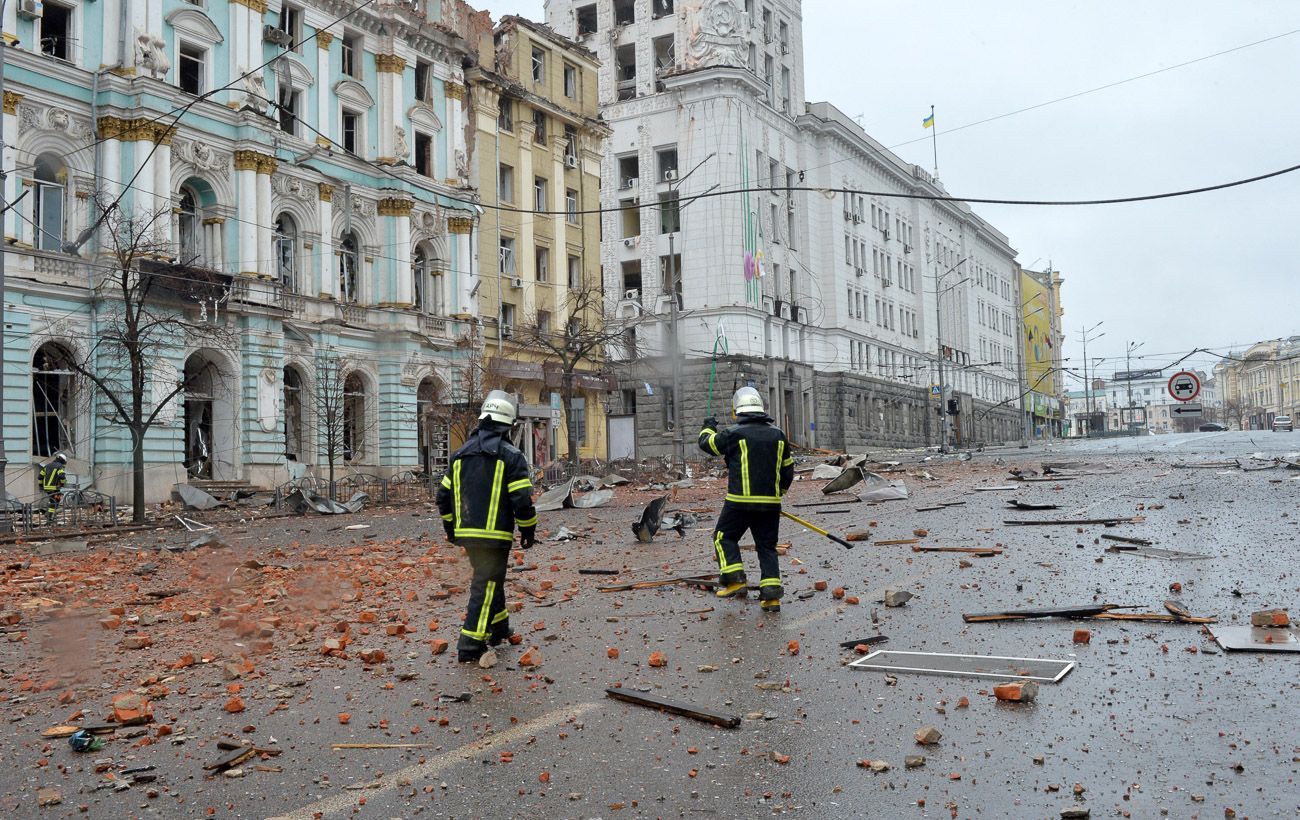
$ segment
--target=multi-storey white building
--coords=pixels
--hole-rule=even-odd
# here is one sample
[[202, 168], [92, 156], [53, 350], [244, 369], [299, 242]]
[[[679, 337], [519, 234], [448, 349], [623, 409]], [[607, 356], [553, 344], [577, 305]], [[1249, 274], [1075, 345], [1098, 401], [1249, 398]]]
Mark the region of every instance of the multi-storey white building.
[[[1016, 330], [1019, 288], [1008, 239], [960, 203], [925, 198], [947, 196], [927, 172], [894, 156], [830, 103], [805, 103], [800, 0], [547, 0], [547, 18], [553, 28], [591, 48], [601, 61], [600, 97], [603, 115], [613, 129], [603, 165], [603, 258], [606, 290], [620, 315], [645, 317], [623, 354], [638, 361], [622, 370], [622, 407], [638, 411], [637, 437], [642, 453], [667, 452], [677, 412], [689, 436], [706, 411], [720, 412], [734, 386], [751, 382], [768, 396], [770, 409], [798, 444], [822, 447], [938, 443], [937, 354], [943, 349], [945, 381], [961, 411], [953, 421], [958, 441], [995, 440], [1016, 434]], [[670, 390], [672, 360], [683, 362], [682, 397]], [[674, 289], [680, 310], [676, 348], [669, 323]]]

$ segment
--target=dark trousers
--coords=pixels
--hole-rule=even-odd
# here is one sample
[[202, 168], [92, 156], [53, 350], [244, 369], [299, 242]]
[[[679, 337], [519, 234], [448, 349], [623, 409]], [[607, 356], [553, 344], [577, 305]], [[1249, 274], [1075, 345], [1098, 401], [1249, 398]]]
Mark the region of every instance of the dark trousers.
[[506, 608], [504, 587], [510, 551], [508, 543], [461, 538], [457, 543], [467, 551], [473, 570], [468, 606], [458, 645], [459, 651], [481, 651], [491, 637], [509, 636], [508, 612]]
[[754, 536], [760, 571], [760, 598], [767, 600], [779, 599], [782, 593], [778, 556], [776, 548], [779, 533], [780, 507], [773, 505], [744, 506], [728, 501], [723, 505], [713, 537], [713, 544], [719, 564], [720, 581], [725, 584], [746, 582], [743, 562], [740, 553], [739, 540], [747, 530]]

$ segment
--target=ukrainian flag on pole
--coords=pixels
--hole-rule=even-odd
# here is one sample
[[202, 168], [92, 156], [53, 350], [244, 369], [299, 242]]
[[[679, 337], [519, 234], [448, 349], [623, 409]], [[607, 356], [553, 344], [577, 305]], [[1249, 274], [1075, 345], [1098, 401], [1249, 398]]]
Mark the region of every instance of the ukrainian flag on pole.
[[935, 117], [933, 110], [930, 114], [923, 119], [923, 128], [930, 128], [934, 127]]

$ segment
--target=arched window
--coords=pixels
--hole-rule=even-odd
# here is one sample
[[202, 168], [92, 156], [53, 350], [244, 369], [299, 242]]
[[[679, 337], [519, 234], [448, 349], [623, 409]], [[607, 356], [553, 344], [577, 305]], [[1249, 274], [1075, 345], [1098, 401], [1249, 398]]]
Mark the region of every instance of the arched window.
[[72, 359], [67, 349], [57, 343], [49, 342], [39, 348], [33, 360], [32, 389], [33, 414], [32, 419], [32, 455], [51, 456], [58, 452], [72, 449], [75, 439], [74, 372], [71, 367]]
[[177, 239], [180, 262], [184, 265], [193, 265], [199, 262], [203, 253], [199, 204], [199, 200], [192, 189], [185, 187], [181, 189], [177, 220]]
[[347, 462], [364, 459], [366, 418], [366, 392], [365, 383], [361, 376], [355, 372], [348, 375], [344, 380], [342, 415], [343, 435], [343, 457]]
[[274, 241], [276, 272], [278, 280], [286, 292], [296, 293], [300, 286], [297, 277], [297, 261], [298, 231], [295, 221], [288, 213], [278, 216], [274, 226]]
[[283, 400], [285, 456], [297, 461], [302, 461], [303, 427], [303, 395], [301, 375], [295, 367], [288, 366], [283, 369]]
[[354, 233], [344, 233], [340, 243], [338, 272], [339, 278], [339, 297], [341, 301], [350, 303], [357, 301], [358, 297], [359, 246]]
[[61, 159], [54, 154], [42, 154], [37, 158], [34, 169], [34, 222], [37, 233], [35, 246], [43, 250], [58, 251], [62, 249], [64, 241], [67, 170]]

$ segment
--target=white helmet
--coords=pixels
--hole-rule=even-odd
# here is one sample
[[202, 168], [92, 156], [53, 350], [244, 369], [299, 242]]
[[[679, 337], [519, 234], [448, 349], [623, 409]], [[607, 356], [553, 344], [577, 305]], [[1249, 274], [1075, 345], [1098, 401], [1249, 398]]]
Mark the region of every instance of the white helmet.
[[747, 386], [737, 390], [733, 396], [733, 413], [738, 416], [744, 414], [763, 414], [765, 410], [761, 396], [755, 388]]
[[54, 457], [55, 460], [61, 462], [59, 463], [67, 464], [68, 460], [67, 456], [62, 452], [57, 452]]
[[506, 425], [512, 425], [516, 422], [517, 413], [514, 401], [508, 393], [500, 390], [492, 390], [482, 404], [479, 420], [490, 419]]

